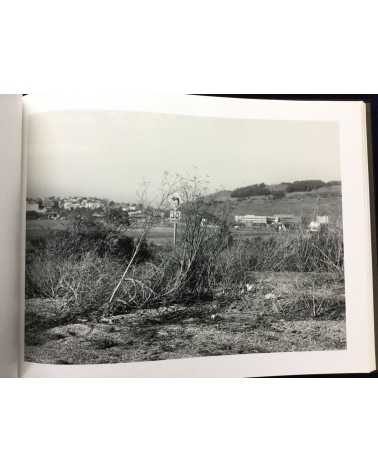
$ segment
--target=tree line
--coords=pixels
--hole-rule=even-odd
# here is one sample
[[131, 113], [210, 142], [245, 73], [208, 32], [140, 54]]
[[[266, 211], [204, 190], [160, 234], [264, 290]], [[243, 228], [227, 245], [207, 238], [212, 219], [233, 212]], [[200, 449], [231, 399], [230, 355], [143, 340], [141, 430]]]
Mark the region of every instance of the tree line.
[[[231, 193], [231, 197], [238, 198], [247, 198], [253, 196], [263, 196], [280, 194], [279, 195], [283, 197], [285, 193], [298, 192], [307, 192], [316, 190], [322, 187], [328, 187], [341, 184], [341, 181], [333, 181], [325, 182], [321, 180], [312, 179], [314, 180], [301, 180], [288, 183], [283, 183], [278, 186], [269, 186], [264, 183], [256, 184], [238, 188]], [[276, 190], [275, 187], [277, 187], [281, 190]]]

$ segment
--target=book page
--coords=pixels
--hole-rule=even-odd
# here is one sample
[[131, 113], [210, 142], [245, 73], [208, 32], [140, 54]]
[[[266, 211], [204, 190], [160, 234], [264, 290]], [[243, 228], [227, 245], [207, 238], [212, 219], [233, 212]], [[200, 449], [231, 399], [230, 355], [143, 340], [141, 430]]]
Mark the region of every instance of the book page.
[[24, 135], [27, 164], [26, 220], [24, 376], [156, 376], [229, 377], [354, 372], [365, 372], [375, 369], [368, 165], [366, 135], [365, 104], [356, 102], [294, 102], [185, 97], [64, 98], [26, 97], [27, 123]]
[[20, 235], [21, 223], [21, 160], [22, 126], [22, 97], [15, 95], [0, 95], [0, 145], [1, 167], [0, 176], [2, 227], [0, 233], [0, 297], [1, 301], [0, 316], [0, 377], [16, 377], [18, 373], [18, 355], [20, 299], [21, 260], [20, 253], [21, 239]]

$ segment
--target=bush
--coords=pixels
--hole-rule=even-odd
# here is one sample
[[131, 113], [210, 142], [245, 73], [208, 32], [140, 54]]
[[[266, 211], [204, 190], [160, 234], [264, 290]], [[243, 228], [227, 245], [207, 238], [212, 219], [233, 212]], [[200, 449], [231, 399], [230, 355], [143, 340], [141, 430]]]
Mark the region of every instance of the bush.
[[325, 187], [334, 186], [336, 186], [341, 185], [341, 181], [335, 180], [331, 181], [329, 181], [324, 184]]
[[253, 244], [249, 243], [250, 249], [249, 253], [250, 269], [258, 271], [285, 271], [308, 272], [336, 272], [342, 276], [344, 267], [342, 230], [339, 229], [335, 231], [328, 231], [310, 234], [302, 231], [298, 231], [294, 238], [292, 234], [288, 233], [280, 238], [274, 238], [255, 240]]
[[[27, 241], [26, 253], [30, 256], [36, 252], [44, 250], [50, 253], [52, 257], [56, 256], [73, 257], [79, 257], [88, 252], [93, 252], [100, 257], [111, 256], [125, 260], [130, 259], [135, 249], [136, 243], [134, 238], [122, 232], [112, 231], [108, 231], [102, 228], [95, 227], [89, 228], [81, 226], [78, 227], [72, 226], [65, 230], [51, 231], [44, 236]], [[152, 258], [153, 247], [144, 240], [141, 246], [137, 261], [140, 262]]]
[[[250, 282], [254, 271], [334, 272], [341, 277], [343, 273], [343, 242], [341, 229], [310, 234], [300, 230], [268, 238], [257, 237], [248, 241], [233, 240], [226, 224], [219, 220], [217, 225], [201, 225], [202, 217], [197, 211], [188, 209], [183, 223], [183, 227], [176, 247], [157, 248], [143, 239], [139, 245], [130, 237], [115, 232], [105, 233], [97, 229], [85, 232], [81, 230], [55, 232], [46, 239], [41, 238], [27, 244], [26, 279], [26, 296], [59, 299], [64, 311], [71, 316], [82, 314], [92, 314], [129, 309], [195, 301], [221, 294], [233, 297], [240, 297], [240, 289]], [[118, 285], [110, 307], [109, 302]], [[132, 259], [134, 264], [127, 265]]]
[[318, 188], [323, 187], [325, 183], [323, 181], [319, 180], [304, 180], [302, 181], [296, 181], [292, 183], [290, 183], [287, 187], [287, 192], [306, 192], [318, 189]]
[[37, 297], [53, 299], [58, 299], [62, 301], [62, 309], [69, 313], [78, 315], [97, 312], [105, 304], [122, 270], [122, 266], [107, 258], [101, 258], [93, 252], [88, 252], [79, 257], [53, 257], [45, 251], [28, 262], [26, 266], [26, 296], [30, 298]]
[[33, 210], [31, 211], [26, 211], [26, 219], [29, 220], [34, 220], [38, 219], [42, 217], [41, 213], [36, 212], [38, 211], [33, 211]]
[[286, 192], [284, 191], [273, 191], [272, 194], [273, 200], [276, 200], [284, 198], [286, 196]]

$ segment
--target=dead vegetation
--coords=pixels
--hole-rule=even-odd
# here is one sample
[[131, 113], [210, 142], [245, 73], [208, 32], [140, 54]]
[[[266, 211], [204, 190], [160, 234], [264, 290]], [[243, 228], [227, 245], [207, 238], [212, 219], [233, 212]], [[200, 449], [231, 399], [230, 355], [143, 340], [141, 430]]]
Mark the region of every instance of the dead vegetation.
[[[78, 363], [121, 362], [231, 354], [345, 349], [344, 301], [341, 293], [343, 285], [335, 282], [331, 274], [293, 273], [281, 272], [275, 285], [273, 273], [254, 273], [253, 291], [246, 290], [231, 302], [220, 294], [214, 300], [192, 304], [181, 304], [133, 310], [119, 314], [95, 319], [91, 316], [83, 316], [70, 321], [57, 320], [53, 304], [46, 310], [46, 300], [36, 299], [30, 300], [27, 307], [29, 323], [27, 327], [26, 359], [39, 362]], [[325, 300], [321, 313], [314, 312], [313, 307], [321, 307], [320, 300]], [[339, 303], [329, 302], [338, 296]], [[313, 291], [315, 277], [319, 281]], [[309, 302], [310, 292], [315, 305]], [[275, 303], [278, 309], [273, 309]]]
[[[155, 247], [148, 243], [148, 232], [153, 226], [153, 219], [149, 220], [139, 237], [120, 252], [116, 245], [126, 241], [127, 229], [108, 228], [110, 236], [96, 235], [96, 228], [86, 232], [82, 222], [79, 233], [75, 225], [61, 233], [47, 234], [44, 240], [28, 241], [26, 268], [26, 358], [42, 362], [114, 362], [253, 352], [275, 352], [291, 350], [340, 349], [345, 348], [345, 305], [343, 271], [343, 243], [341, 227], [310, 235], [300, 228], [283, 236], [265, 239], [257, 237], [246, 241], [235, 239], [230, 232], [226, 213], [216, 215], [216, 224], [203, 224], [203, 205], [200, 182], [192, 181], [187, 185], [178, 178], [185, 204], [185, 214], [176, 246]], [[173, 190], [170, 186], [164, 195]]]

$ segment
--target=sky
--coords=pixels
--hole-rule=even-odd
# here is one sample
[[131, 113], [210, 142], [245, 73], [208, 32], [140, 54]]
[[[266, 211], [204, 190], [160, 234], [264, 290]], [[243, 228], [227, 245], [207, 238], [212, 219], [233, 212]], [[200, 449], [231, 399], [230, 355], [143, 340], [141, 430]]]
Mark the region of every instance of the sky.
[[270, 121], [186, 116], [140, 112], [109, 112], [62, 111], [38, 113], [30, 116], [28, 140], [28, 197], [67, 196], [92, 196], [126, 202], [134, 201], [143, 181], [148, 181], [152, 200], [157, 193], [164, 172], [204, 177], [209, 181], [209, 191], [226, 190], [262, 182], [269, 184], [305, 179], [340, 180], [338, 124], [330, 122]]

